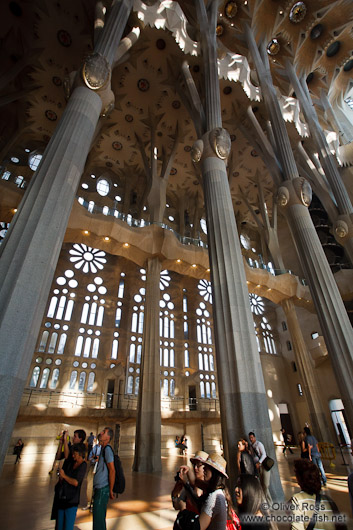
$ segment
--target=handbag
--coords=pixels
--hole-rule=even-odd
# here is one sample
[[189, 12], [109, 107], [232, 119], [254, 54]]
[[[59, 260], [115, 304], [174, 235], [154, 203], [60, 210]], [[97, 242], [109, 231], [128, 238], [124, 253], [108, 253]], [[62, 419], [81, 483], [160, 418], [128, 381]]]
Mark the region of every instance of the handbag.
[[173, 530], [200, 530], [199, 515], [191, 511], [185, 509], [179, 512], [173, 526]]
[[263, 460], [262, 465], [265, 470], [268, 471], [272, 468], [274, 464], [274, 460], [271, 457], [267, 456], [265, 456], [267, 457]]

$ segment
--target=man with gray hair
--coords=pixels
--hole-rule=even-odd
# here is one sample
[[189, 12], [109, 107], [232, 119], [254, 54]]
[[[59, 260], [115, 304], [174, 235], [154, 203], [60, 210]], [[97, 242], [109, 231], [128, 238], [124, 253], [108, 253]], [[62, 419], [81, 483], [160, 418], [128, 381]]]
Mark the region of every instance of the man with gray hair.
[[113, 438], [113, 430], [106, 426], [99, 435], [98, 438], [101, 449], [96, 471], [93, 481], [93, 530], [106, 530], [106, 512], [109, 498], [113, 499], [115, 496], [113, 490], [115, 479], [114, 454], [111, 446], [109, 445]]

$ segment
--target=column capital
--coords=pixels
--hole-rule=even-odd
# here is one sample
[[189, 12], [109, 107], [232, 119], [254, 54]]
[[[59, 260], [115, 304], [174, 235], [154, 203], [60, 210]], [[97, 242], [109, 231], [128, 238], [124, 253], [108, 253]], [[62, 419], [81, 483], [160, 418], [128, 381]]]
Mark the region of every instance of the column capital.
[[344, 246], [347, 241], [353, 237], [353, 214], [344, 214], [338, 216], [333, 226], [334, 230], [334, 235], [337, 242]]
[[277, 203], [280, 208], [285, 209], [292, 205], [299, 204], [309, 207], [312, 199], [312, 190], [311, 186], [307, 180], [302, 177], [296, 177], [295, 179], [289, 180], [284, 181], [279, 187], [277, 193]]
[[221, 127], [217, 127], [206, 132], [201, 139], [198, 139], [194, 144], [191, 151], [191, 156], [194, 163], [200, 162], [202, 158], [216, 157], [222, 160], [226, 160], [230, 154], [231, 144], [230, 136], [227, 130]]

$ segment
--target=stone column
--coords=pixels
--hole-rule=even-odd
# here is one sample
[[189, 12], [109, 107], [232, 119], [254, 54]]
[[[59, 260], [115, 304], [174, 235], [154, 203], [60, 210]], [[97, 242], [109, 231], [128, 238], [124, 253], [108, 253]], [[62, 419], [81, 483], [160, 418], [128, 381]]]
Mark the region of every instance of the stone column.
[[[228, 132], [222, 129], [222, 125], [217, 64], [216, 26], [217, 2], [212, 3], [207, 17], [203, 0], [199, 0], [197, 17], [200, 23], [202, 54], [204, 61], [206, 92], [206, 128], [204, 136], [194, 144], [192, 155], [194, 160], [201, 160], [201, 166], [207, 217], [208, 239], [214, 300], [213, 309], [218, 382], [224, 454], [228, 464], [228, 471], [233, 489], [235, 484], [236, 472], [235, 467], [238, 439], [251, 431], [255, 431], [257, 438], [263, 442], [269, 455], [275, 459], [273, 440], [260, 358], [257, 347], [240, 244], [229, 187], [226, 169], [226, 160], [230, 151], [230, 140]], [[283, 492], [278, 473], [278, 466], [275, 465], [271, 473], [271, 493], [274, 499], [279, 500], [283, 499]]]
[[133, 471], [148, 472], [161, 472], [161, 433], [160, 360], [159, 311], [160, 291], [159, 284], [160, 280], [161, 264], [158, 258], [151, 258], [147, 260], [146, 273], [146, 291], [144, 309], [144, 322], [141, 369], [136, 426], [135, 453], [133, 467]]
[[280, 302], [285, 313], [289, 330], [294, 348], [295, 358], [301, 378], [304, 395], [308, 405], [310, 421], [314, 433], [319, 440], [327, 442], [332, 442], [332, 435], [328, 425], [319, 389], [317, 384], [311, 359], [307, 349], [299, 323], [294, 304], [292, 299], [287, 299]]
[[88, 87], [94, 85], [98, 89], [109, 81], [111, 65], [132, 5], [132, 0], [123, 0], [113, 6], [94, 53], [85, 62], [86, 85], [75, 88], [54, 134], [45, 151], [40, 165], [27, 190], [0, 250], [0, 295], [1, 299], [0, 316], [0, 339], [2, 354], [0, 373], [0, 394], [2, 405], [0, 415], [0, 429], [2, 433], [0, 444], [0, 468], [3, 462], [16, 418], [23, 389], [25, 384], [47, 299], [75, 195], [101, 111], [102, 103], [100, 96]]
[[283, 181], [278, 190], [278, 204], [287, 220], [302, 268], [309, 285], [315, 306], [340, 390], [349, 426], [353, 430], [353, 395], [351, 391], [353, 376], [353, 331], [337, 286], [323, 250], [308, 210], [311, 200], [312, 192], [309, 183], [303, 178], [299, 177], [286, 127], [281, 112], [272, 80], [266, 46], [262, 43], [259, 51], [252, 31], [247, 25], [244, 32], [258, 75], [264, 100], [271, 122], [277, 157], [281, 170]]
[[286, 67], [286, 72], [295, 91], [306, 120], [309, 126], [310, 132], [315, 143], [321, 165], [337, 202], [337, 206], [339, 215], [334, 227], [334, 235], [336, 239], [345, 249], [351, 264], [353, 264], [353, 207], [349, 196], [341, 177], [334, 156], [331, 152], [320, 124], [305, 80], [299, 81], [293, 65], [287, 60]]

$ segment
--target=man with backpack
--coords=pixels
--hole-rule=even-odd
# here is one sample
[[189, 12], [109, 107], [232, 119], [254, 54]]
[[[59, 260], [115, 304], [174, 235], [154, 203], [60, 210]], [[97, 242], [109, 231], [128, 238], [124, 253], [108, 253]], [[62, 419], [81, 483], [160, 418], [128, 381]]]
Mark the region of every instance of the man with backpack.
[[114, 434], [112, 429], [106, 426], [99, 435], [98, 439], [101, 446], [101, 450], [96, 470], [93, 481], [93, 530], [106, 530], [106, 512], [109, 498], [115, 498], [115, 494], [113, 490], [115, 483], [115, 476], [114, 453], [112, 447], [109, 445], [113, 438]]

